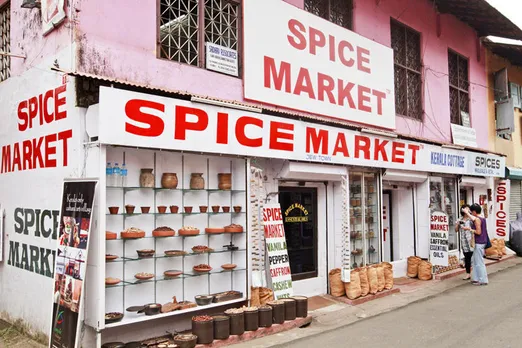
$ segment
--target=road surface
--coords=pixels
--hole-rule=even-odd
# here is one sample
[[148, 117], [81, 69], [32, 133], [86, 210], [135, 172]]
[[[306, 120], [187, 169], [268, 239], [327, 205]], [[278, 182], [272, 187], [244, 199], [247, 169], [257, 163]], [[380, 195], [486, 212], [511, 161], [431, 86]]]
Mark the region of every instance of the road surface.
[[404, 348], [440, 348], [451, 347], [464, 348], [468, 347], [479, 348], [485, 347], [510, 348], [522, 348], [522, 265], [491, 275], [489, 286], [477, 286], [467, 285], [456, 288], [433, 298], [375, 317], [367, 319], [341, 329], [293, 342], [284, 346], [291, 348], [314, 347], [393, 348], [397, 347]]

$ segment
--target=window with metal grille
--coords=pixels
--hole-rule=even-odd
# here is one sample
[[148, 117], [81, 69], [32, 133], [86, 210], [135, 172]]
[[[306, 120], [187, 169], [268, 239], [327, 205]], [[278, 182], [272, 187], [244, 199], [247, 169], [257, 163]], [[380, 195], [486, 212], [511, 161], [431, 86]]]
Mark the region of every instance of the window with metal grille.
[[449, 49], [448, 54], [448, 65], [450, 104], [451, 123], [454, 124], [462, 125], [462, 112], [469, 113], [469, 94], [468, 59]]
[[[10, 53], [10, 8], [9, 3], [0, 9], [0, 32], [1, 36], [0, 41], [0, 51]], [[10, 57], [6, 55], [0, 57], [0, 81], [3, 81], [10, 77]]]
[[352, 20], [353, 0], [305, 0], [304, 4], [304, 8], [306, 11], [325, 19], [347, 29], [352, 29]]
[[417, 119], [422, 119], [423, 112], [422, 103], [422, 67], [420, 37], [420, 33], [392, 19], [391, 24], [391, 43], [394, 53], [395, 96], [396, 112], [399, 115], [411, 117]]
[[160, 57], [175, 61], [200, 67], [204, 67], [205, 43], [210, 42], [235, 50], [239, 52], [239, 21], [240, 9], [239, 0], [160, 0], [159, 37]]

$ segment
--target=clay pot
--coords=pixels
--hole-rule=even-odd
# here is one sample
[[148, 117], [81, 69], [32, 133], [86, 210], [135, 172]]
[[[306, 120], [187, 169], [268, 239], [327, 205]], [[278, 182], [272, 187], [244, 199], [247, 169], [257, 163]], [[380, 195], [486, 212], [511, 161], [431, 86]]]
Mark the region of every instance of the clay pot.
[[215, 339], [224, 340], [229, 338], [230, 334], [230, 320], [228, 316], [223, 316], [219, 315], [221, 316], [214, 316], [214, 337]]
[[162, 176], [161, 180], [161, 184], [162, 188], [171, 189], [176, 189], [178, 184], [178, 180], [177, 175], [176, 173], [163, 173]]
[[228, 315], [230, 318], [230, 334], [233, 335], [241, 335], [243, 334], [245, 330], [244, 319], [244, 314], [242, 311], [241, 313], [229, 314]]
[[150, 210], [150, 207], [146, 206], [141, 206], [143, 207], [140, 207], [142, 215], [143, 214], [148, 214]]
[[166, 213], [166, 211], [167, 207], [165, 206], [158, 206], [157, 208], [159, 213], [162, 214]]
[[242, 209], [242, 207], [240, 206], [234, 206], [233, 208], [235, 213], [240, 213]]
[[269, 303], [269, 304], [272, 308], [272, 313], [273, 323], [278, 324], [283, 324], [285, 320], [285, 307], [284, 303]]
[[208, 209], [208, 206], [199, 206], [199, 209], [201, 213], [206, 213]]
[[209, 320], [201, 322], [192, 321], [192, 333], [197, 336], [197, 344], [209, 344], [213, 342], [214, 338], [214, 325], [213, 320]]
[[146, 187], [153, 188], [155, 184], [155, 180], [152, 168], [142, 168], [140, 174], [140, 186], [142, 187]]
[[177, 213], [178, 213], [179, 209], [179, 207], [174, 205], [172, 205], [168, 208], [170, 208], [170, 212], [174, 214]]
[[202, 175], [204, 174], [202, 173], [192, 173], [191, 176], [190, 185], [190, 189], [195, 190], [200, 190], [204, 189], [205, 185], [205, 181]]
[[188, 214], [192, 213], [193, 207], [189, 206], [185, 206], [187, 207], [184, 207], [184, 212]]
[[273, 318], [272, 317], [272, 309], [269, 305], [269, 307], [263, 307], [259, 308], [259, 327], [271, 327], [272, 325]]
[[[111, 215], [112, 214], [118, 214], [119, 209], [120, 208], [116, 206], [112, 206], [108, 208]], [[219, 207], [218, 208], [219, 210]]]
[[135, 209], [135, 206], [131, 205], [126, 205], [125, 208], [127, 214], [133, 214]]
[[304, 318], [308, 316], [308, 298], [304, 296], [296, 296], [292, 297], [296, 302], [296, 316], [299, 317]]
[[281, 300], [284, 302], [285, 321], [295, 320], [296, 318], [296, 302], [294, 299], [290, 298], [286, 298]]
[[212, 212], [214, 213], [218, 213], [220, 208], [220, 206], [218, 205], [214, 206], [212, 206]]
[[229, 213], [230, 211], [230, 206], [222, 206], [222, 211], [225, 213]]
[[259, 326], [259, 317], [258, 310], [254, 310], [250, 311], [250, 310], [244, 312], [245, 327], [245, 331], [254, 331], [258, 330]]
[[218, 188], [221, 190], [230, 190], [232, 186], [231, 181], [231, 173], [219, 173], [218, 176]]

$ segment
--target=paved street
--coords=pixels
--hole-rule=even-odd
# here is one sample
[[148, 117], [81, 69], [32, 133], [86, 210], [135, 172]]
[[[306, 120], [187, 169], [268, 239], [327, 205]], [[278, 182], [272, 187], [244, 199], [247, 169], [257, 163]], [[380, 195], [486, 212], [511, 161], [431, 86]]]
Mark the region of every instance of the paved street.
[[490, 276], [490, 285], [481, 287], [469, 285], [459, 287], [428, 300], [416, 303], [398, 310], [365, 320], [337, 330], [294, 342], [283, 347], [355, 347], [359, 348], [370, 347], [421, 347], [426, 348], [463, 347], [521, 347], [520, 326], [522, 319], [522, 266], [518, 266]]

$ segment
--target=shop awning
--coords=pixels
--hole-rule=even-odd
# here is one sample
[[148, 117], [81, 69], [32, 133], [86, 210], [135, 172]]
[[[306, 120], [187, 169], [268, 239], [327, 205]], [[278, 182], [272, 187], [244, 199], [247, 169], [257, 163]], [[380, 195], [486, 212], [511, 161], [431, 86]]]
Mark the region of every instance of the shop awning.
[[292, 179], [302, 181], [340, 181], [342, 176], [347, 174], [347, 167], [343, 166], [330, 165], [298, 162], [287, 162], [284, 166], [279, 177], [276, 179]]
[[487, 181], [486, 178], [482, 177], [476, 177], [466, 176], [462, 176], [460, 180], [461, 187], [462, 186], [473, 186], [486, 185]]
[[484, 0], [433, 0], [439, 12], [445, 14], [451, 14], [460, 20], [476, 30], [479, 37], [490, 36], [488, 35], [503, 37], [518, 40], [522, 40], [522, 30], [486, 1]]
[[385, 181], [401, 182], [416, 183], [422, 183], [428, 179], [428, 173], [410, 171], [394, 170], [387, 169], [384, 173], [382, 180]]
[[506, 178], [516, 180], [522, 180], [522, 168], [506, 167]]

